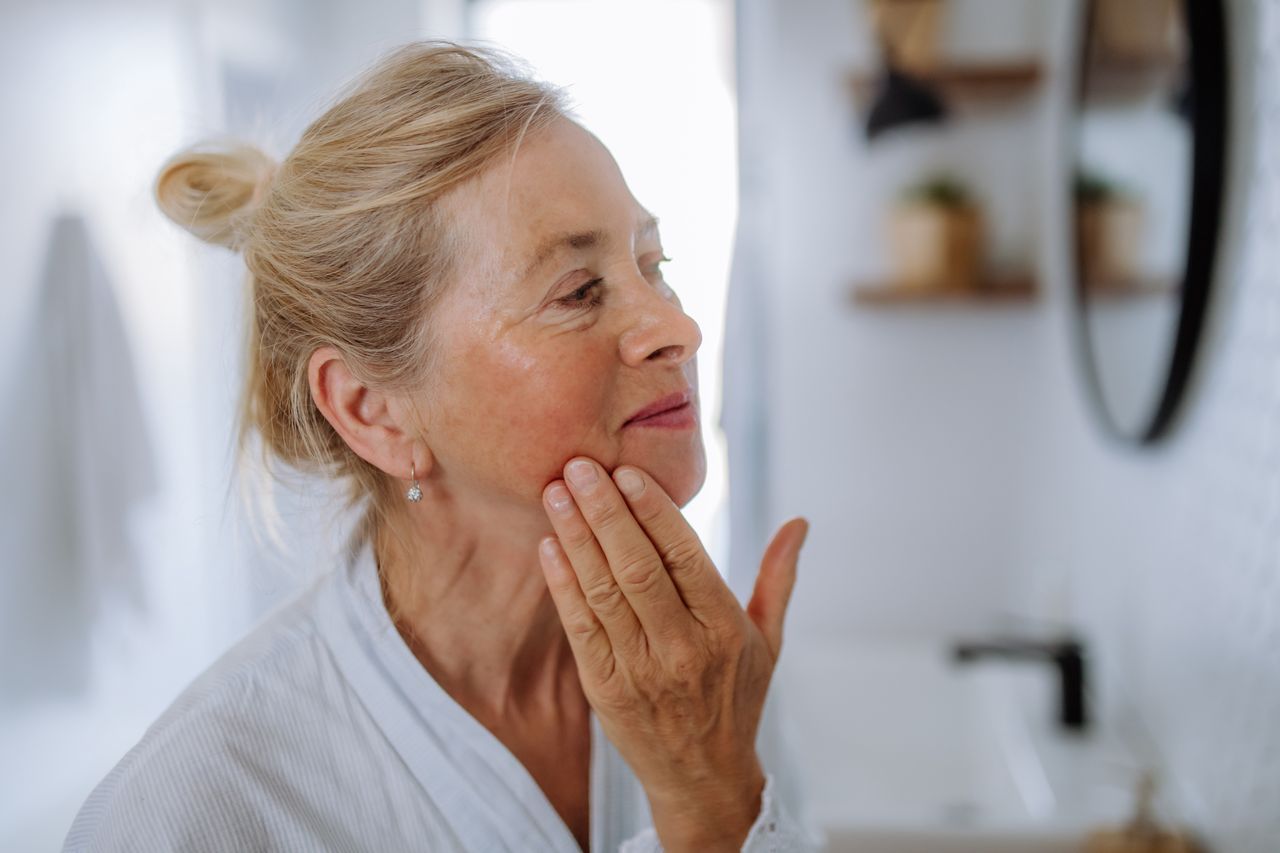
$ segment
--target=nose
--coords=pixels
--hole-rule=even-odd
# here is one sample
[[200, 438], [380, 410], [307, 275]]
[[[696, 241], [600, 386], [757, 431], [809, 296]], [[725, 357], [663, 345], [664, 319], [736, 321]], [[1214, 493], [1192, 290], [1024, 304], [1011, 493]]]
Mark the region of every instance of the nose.
[[639, 366], [648, 361], [657, 361], [679, 366], [692, 358], [702, 342], [701, 330], [693, 318], [684, 312], [678, 296], [662, 281], [656, 285], [640, 276], [635, 291], [634, 307], [628, 312], [629, 322], [620, 338], [620, 351], [623, 362], [631, 366]]

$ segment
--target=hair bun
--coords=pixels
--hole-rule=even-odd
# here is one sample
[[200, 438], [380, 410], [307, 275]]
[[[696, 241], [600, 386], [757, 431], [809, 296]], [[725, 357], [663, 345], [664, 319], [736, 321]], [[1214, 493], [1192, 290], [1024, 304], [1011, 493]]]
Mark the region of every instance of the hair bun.
[[173, 221], [206, 242], [237, 249], [243, 245], [246, 228], [253, 212], [264, 197], [277, 168], [276, 163], [256, 147], [241, 142], [218, 146], [201, 145], [184, 150], [170, 158], [159, 172], [155, 186], [157, 205]]

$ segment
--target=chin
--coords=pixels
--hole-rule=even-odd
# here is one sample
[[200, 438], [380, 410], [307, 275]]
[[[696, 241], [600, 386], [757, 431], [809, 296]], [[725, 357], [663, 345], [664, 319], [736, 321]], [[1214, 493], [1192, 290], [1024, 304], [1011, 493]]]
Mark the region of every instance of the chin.
[[692, 484], [686, 489], [678, 493], [668, 490], [668, 492], [678, 507], [683, 508], [700, 492], [705, 482], [706, 474], [705, 465], [692, 480]]
[[706, 457], [703, 445], [699, 441], [696, 448], [677, 458], [670, 458], [646, 465], [638, 460], [631, 463], [649, 472], [678, 507], [682, 508], [693, 499], [705, 484], [707, 470]]

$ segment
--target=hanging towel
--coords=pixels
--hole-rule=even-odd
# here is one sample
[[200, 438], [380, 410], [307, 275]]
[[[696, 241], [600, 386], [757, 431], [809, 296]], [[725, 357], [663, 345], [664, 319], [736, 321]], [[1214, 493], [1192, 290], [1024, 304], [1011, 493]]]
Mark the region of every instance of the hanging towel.
[[140, 562], [127, 524], [132, 509], [156, 489], [156, 474], [127, 336], [105, 266], [95, 251], [83, 216], [70, 213], [57, 216], [53, 223], [29, 337], [21, 350], [27, 359], [10, 382], [0, 435], [6, 458], [0, 503], [0, 540], [6, 552], [0, 564], [0, 680], [6, 685], [4, 700], [9, 704], [82, 692], [88, 681], [92, 624], [109, 608], [145, 609]]

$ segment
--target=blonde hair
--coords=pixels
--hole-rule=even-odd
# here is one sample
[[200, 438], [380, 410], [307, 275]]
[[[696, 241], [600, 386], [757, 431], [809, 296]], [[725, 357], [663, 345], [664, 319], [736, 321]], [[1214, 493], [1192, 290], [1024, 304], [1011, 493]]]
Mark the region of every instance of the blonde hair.
[[254, 147], [239, 143], [201, 144], [178, 153], [162, 167], [155, 184], [156, 201], [168, 217], [203, 240], [243, 252], [250, 286], [246, 374], [239, 417], [239, 444], [242, 460], [252, 434], [259, 434], [267, 471], [275, 458], [298, 470], [347, 479], [349, 506], [369, 498], [366, 525], [403, 498], [397, 481], [355, 455], [324, 417], [311, 398], [307, 368], [310, 355], [321, 346], [335, 346], [355, 376], [366, 386], [395, 391], [420, 383], [431, 368], [430, 313], [449, 281], [461, 251], [461, 237], [444, 217], [440, 198], [482, 172], [502, 153], [514, 154], [525, 134], [572, 115], [562, 90], [532, 78], [521, 62], [503, 51], [439, 40], [408, 44], [387, 55], [309, 127], [280, 166]]

